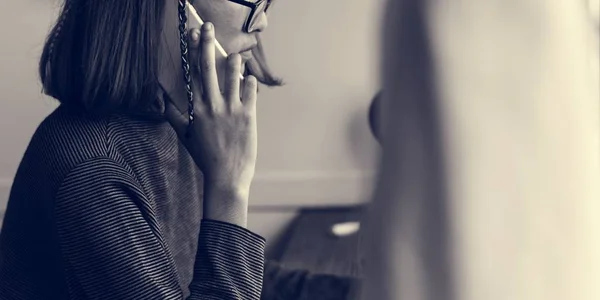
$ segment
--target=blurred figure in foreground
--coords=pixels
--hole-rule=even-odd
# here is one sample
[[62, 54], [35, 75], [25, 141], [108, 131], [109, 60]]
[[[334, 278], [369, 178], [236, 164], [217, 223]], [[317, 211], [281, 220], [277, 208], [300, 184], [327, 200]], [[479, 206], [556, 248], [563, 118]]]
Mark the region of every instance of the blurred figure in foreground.
[[402, 299], [519, 300], [600, 299], [600, 124], [597, 74], [591, 76], [590, 61], [597, 61], [598, 49], [593, 47], [592, 30], [583, 1], [499, 0], [482, 1], [466, 0], [436, 1], [390, 0], [385, 11], [382, 65], [383, 95], [380, 111], [383, 146], [380, 168], [367, 228], [369, 237], [368, 274], [363, 299], [393, 300]]

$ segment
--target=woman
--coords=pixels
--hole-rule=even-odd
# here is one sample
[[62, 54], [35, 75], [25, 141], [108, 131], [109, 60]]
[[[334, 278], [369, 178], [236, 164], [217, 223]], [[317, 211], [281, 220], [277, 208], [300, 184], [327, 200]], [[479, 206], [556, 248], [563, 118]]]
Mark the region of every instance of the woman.
[[380, 105], [383, 146], [379, 175], [370, 214], [370, 275], [366, 283], [364, 300], [497, 299], [557, 300], [562, 299], [600, 299], [600, 236], [599, 232], [600, 128], [597, 75], [590, 76], [590, 55], [598, 55], [597, 48], [591, 48], [589, 21], [579, 1], [536, 1], [532, 0], [498, 1], [459, 0], [445, 1], [389, 0], [386, 7], [385, 32], [382, 61], [383, 95]]
[[[256, 160], [256, 99], [258, 82], [271, 86], [281, 85], [266, 66], [258, 34], [266, 27], [266, 12], [271, 1], [217, 0], [196, 1], [193, 5], [200, 15], [214, 24], [206, 23], [201, 33], [197, 29], [188, 34], [185, 2], [172, 0], [119, 0], [109, 1], [67, 0], [44, 48], [40, 63], [40, 76], [46, 93], [60, 101], [61, 105], [43, 121], [34, 135], [19, 167], [11, 192], [0, 240], [0, 299], [260, 299], [263, 279], [265, 239], [246, 229], [248, 198]], [[284, 274], [287, 280], [271, 282], [272, 286], [286, 287], [292, 284], [299, 287], [311, 281], [310, 274], [268, 267], [266, 274]], [[215, 55], [215, 35], [229, 54], [223, 69]], [[179, 61], [170, 61], [173, 48]], [[242, 83], [238, 78], [240, 73], [246, 74]]]

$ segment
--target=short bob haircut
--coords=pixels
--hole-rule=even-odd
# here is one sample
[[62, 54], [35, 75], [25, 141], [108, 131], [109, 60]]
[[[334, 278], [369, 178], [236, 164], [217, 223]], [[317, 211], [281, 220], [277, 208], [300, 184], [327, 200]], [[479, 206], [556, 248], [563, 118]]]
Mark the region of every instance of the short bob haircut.
[[[158, 53], [165, 0], [107, 0], [97, 1], [75, 0], [65, 0], [56, 24], [52, 29], [46, 40], [39, 63], [39, 73], [44, 93], [56, 99], [64, 105], [81, 109], [91, 113], [140, 112], [152, 110], [159, 90], [158, 75], [159, 60]], [[256, 47], [250, 68], [262, 68], [265, 75], [262, 81], [269, 86], [282, 85], [281, 81], [271, 75], [264, 61], [264, 54], [261, 47]]]
[[63, 104], [95, 112], [111, 112], [119, 110], [131, 110], [148, 109], [150, 99], [155, 99], [158, 91], [158, 48], [165, 0], [107, 0], [99, 1], [65, 0], [58, 21], [49, 34], [43, 49], [39, 65], [39, 73], [44, 93], [55, 98]]

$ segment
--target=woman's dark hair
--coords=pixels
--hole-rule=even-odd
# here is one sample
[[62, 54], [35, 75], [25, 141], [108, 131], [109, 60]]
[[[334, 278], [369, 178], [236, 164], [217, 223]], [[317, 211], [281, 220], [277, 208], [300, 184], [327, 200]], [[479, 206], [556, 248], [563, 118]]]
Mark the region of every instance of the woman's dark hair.
[[149, 99], [156, 99], [158, 87], [158, 52], [165, 0], [103, 0], [97, 1], [75, 0], [65, 0], [56, 25], [52, 29], [45, 43], [39, 65], [39, 73], [44, 93], [55, 98], [65, 105], [72, 106], [95, 112], [109, 112], [117, 110], [144, 110], [150, 107]]

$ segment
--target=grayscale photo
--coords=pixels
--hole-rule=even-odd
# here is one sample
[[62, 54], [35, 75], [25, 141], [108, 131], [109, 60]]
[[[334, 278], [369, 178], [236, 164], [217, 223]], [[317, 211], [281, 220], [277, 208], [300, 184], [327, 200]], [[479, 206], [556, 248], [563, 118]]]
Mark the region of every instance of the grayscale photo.
[[0, 300], [600, 300], [600, 0], [302, 0], [2, 0], [0, 10]]

